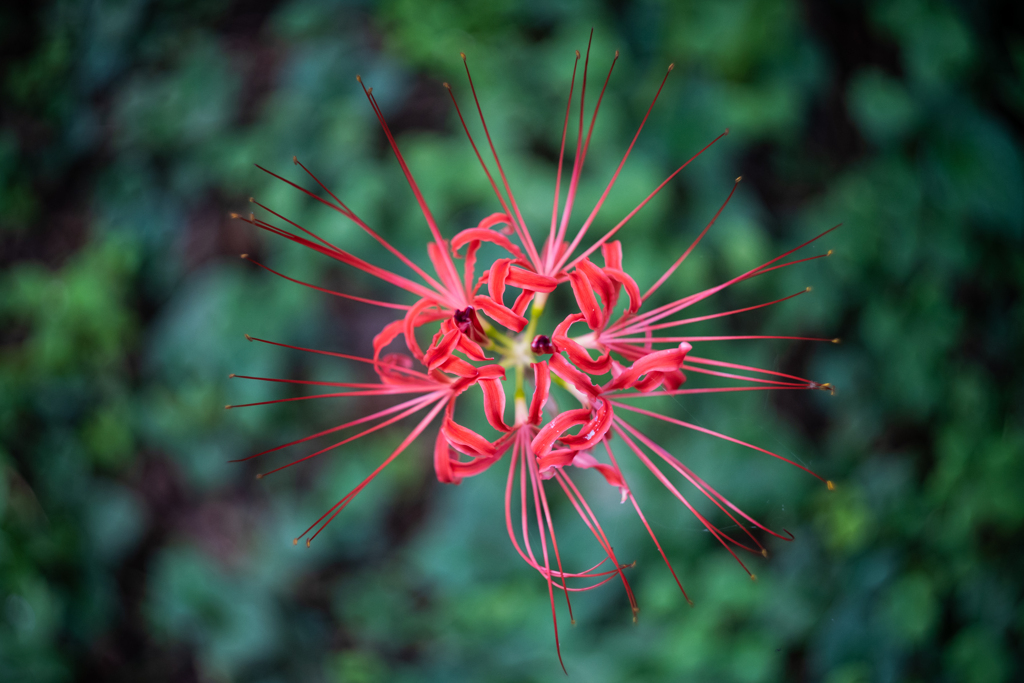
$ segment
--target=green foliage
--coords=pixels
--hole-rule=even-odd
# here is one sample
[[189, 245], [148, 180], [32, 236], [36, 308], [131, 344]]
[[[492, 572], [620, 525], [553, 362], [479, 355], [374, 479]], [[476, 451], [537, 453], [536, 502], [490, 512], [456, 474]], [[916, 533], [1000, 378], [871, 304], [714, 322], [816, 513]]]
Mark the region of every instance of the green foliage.
[[[397, 429], [256, 482], [253, 475], [290, 460], [227, 463], [362, 415], [358, 401], [303, 401], [227, 411], [222, 406], [301, 395], [227, 374], [360, 382], [361, 368], [246, 341], [243, 334], [363, 356], [389, 316], [287, 283], [236, 258], [242, 252], [304, 281], [379, 299], [394, 292], [226, 217], [251, 211], [250, 194], [342, 247], [392, 268], [398, 262], [340, 217], [252, 168], [254, 162], [308, 186], [290, 157], [297, 156], [382, 234], [423, 265], [426, 227], [354, 78], [358, 72], [373, 89], [446, 236], [497, 209], [440, 82], [449, 82], [465, 111], [474, 112], [458, 52], [466, 51], [489, 127], [528, 225], [550, 221], [555, 163], [574, 54], [594, 26], [590, 84], [602, 79], [614, 49], [620, 50], [582, 178], [575, 225], [601, 194], [670, 62], [676, 66], [593, 230], [608, 230], [667, 175], [728, 126], [731, 133], [688, 167], [622, 231], [626, 267], [648, 286], [698, 234], [740, 174], [745, 180], [707, 239], [666, 286], [665, 297], [707, 287], [843, 222], [822, 244], [832, 257], [775, 273], [723, 294], [698, 314], [761, 303], [813, 286], [813, 293], [745, 317], [706, 323], [707, 334], [760, 332], [843, 338], [840, 345], [729, 342], [715, 346], [715, 356], [818, 378], [838, 386], [836, 395], [714, 397], [663, 403], [664, 411], [776, 451], [836, 481], [832, 493], [796, 469], [706, 436], [641, 422], [646, 431], [756, 518], [797, 537], [749, 560], [753, 583], [692, 516], [636, 463], [622, 458], [626, 477], [695, 605], [689, 609], [641, 524], [596, 475], [579, 479], [633, 581], [642, 611], [636, 626], [619, 587], [574, 595], [575, 629], [560, 612], [561, 646], [571, 677], [592, 681], [1011, 681], [1024, 673], [1022, 372], [1024, 255], [1024, 49], [1013, 4], [930, 1], [530, 2], [282, 0], [268, 3], [127, 0], [4, 9], [0, 157], [0, 680], [520, 681], [558, 678], [546, 584], [516, 556], [505, 534], [501, 469], [451, 488], [433, 482], [428, 439], [402, 456], [307, 551], [290, 540], [376, 466], [407, 432]], [[573, 566], [593, 562], [599, 550], [569, 504], [553, 501], [561, 549]]]

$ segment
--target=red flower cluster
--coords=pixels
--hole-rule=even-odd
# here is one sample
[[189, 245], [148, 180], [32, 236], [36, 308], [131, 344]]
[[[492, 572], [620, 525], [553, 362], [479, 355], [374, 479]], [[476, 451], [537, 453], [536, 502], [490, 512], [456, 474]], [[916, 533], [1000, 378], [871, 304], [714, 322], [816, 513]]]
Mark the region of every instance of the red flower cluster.
[[[635, 413], [721, 438], [807, 469], [777, 454], [699, 426], [632, 405], [635, 399], [732, 391], [832, 389], [808, 379], [694, 355], [694, 346], [711, 339], [750, 339], [770, 337], [661, 336], [664, 330], [767, 306], [786, 299], [700, 317], [682, 317], [687, 308], [736, 283], [819, 256], [784, 260], [820, 236], [718, 286], [654, 307], [644, 305], [693, 250], [723, 210], [737, 187], [686, 251], [642, 294], [635, 278], [623, 269], [622, 243], [611, 238], [680, 171], [722, 135], [683, 164], [615, 226], [578, 255], [573, 256], [610, 192], [650, 113], [650, 107], [601, 197], [570, 241], [567, 235], [577, 189], [604, 88], [584, 136], [585, 61], [580, 94], [576, 152], [565, 200], [561, 202], [562, 162], [560, 158], [550, 225], [543, 243], [536, 243], [527, 228], [495, 150], [467, 66], [466, 73], [500, 182], [489, 172], [452, 93], [456, 111], [502, 210], [445, 240], [369, 88], [363, 88], [432, 233], [426, 249], [433, 270], [429, 273], [380, 236], [295, 159], [325, 193], [325, 197], [271, 173], [357, 224], [414, 273], [416, 280], [374, 265], [343, 250], [257, 202], [258, 206], [290, 227], [281, 227], [251, 214], [244, 220], [405, 290], [411, 303], [393, 303], [327, 290], [283, 276], [327, 293], [403, 312], [376, 335], [370, 358], [304, 348], [298, 349], [372, 365], [378, 382], [348, 383], [270, 379], [274, 381], [332, 387], [341, 391], [302, 398], [387, 396], [399, 399], [393, 406], [250, 457], [262, 455], [345, 430], [357, 432], [271, 472], [288, 467], [425, 412], [401, 443], [375, 470], [300, 535], [309, 544], [366, 486], [433, 423], [439, 423], [434, 443], [434, 465], [438, 481], [452, 484], [483, 472], [507, 456], [506, 521], [510, 539], [519, 555], [547, 580], [554, 617], [554, 593], [587, 590], [617, 578], [623, 583], [636, 617], [636, 603], [621, 562], [573, 478], [582, 470], [595, 470], [629, 502], [675, 576], [618, 463], [616, 452], [629, 451], [738, 559], [733, 548], [766, 554], [752, 527], [788, 541], [792, 536], [772, 531], [745, 514], [678, 459], [631, 424], [625, 416]], [[606, 560], [581, 572], [563, 570], [544, 481], [555, 481], [602, 547]], [[668, 465], [705, 496], [747, 537], [734, 539], [701, 514], [661, 469]], [[570, 289], [578, 308], [541, 335], [538, 327], [550, 293], [561, 286]], [[481, 397], [490, 432], [483, 434], [457, 422], [456, 406], [460, 399], [478, 401]], [[484, 241], [507, 252], [477, 276], [477, 253]], [[688, 372], [736, 382], [727, 387], [685, 388]], [[578, 51], [562, 134], [563, 158], [579, 56]], [[438, 328], [424, 348], [423, 328]], [[513, 406], [509, 416], [506, 387], [511, 385]], [[563, 397], [557, 402], [553, 384], [561, 388]], [[540, 550], [530, 540], [533, 525]]]

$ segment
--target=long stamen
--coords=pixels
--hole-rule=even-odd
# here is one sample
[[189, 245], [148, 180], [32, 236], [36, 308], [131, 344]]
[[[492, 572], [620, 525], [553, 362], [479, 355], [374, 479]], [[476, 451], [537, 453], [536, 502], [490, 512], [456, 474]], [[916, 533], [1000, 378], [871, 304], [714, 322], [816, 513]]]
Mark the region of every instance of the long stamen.
[[513, 208], [515, 217], [521, 230], [520, 238], [530, 257], [536, 263], [540, 263], [540, 258], [535, 246], [523, 219], [517, 203], [511, 190], [488, 129], [484, 117], [468, 66], [468, 62], [464, 53], [459, 53], [463, 60], [468, 79], [481, 122], [506, 193]]
[[553, 253], [556, 242], [556, 232], [558, 209], [560, 201], [560, 186], [564, 159], [565, 143], [567, 135], [567, 129], [574, 89], [575, 78], [579, 60], [581, 55], [577, 49], [566, 108], [561, 139], [554, 197], [550, 230], [545, 253], [545, 264], [550, 265], [555, 257]]
[[299, 536], [293, 541], [297, 544], [298, 540], [304, 537], [314, 528], [319, 525], [321, 526], [307, 541], [307, 548], [315, 537], [327, 527], [330, 523], [358, 494], [372, 480], [388, 465], [412, 443], [447, 403], [447, 401], [440, 401], [386, 459], [367, 477], [356, 487], [340, 501], [327, 511]]
[[365, 358], [337, 352], [333, 352], [296, 346], [272, 341], [245, 335], [248, 340], [316, 354], [340, 358], [373, 365], [389, 367], [401, 373], [420, 378], [428, 381], [432, 381], [429, 376], [421, 372], [394, 364], [385, 363], [371, 358]]
[[[693, 601], [690, 599], [682, 585], [680, 580], [650, 525], [641, 510], [632, 492], [627, 489], [627, 495], [652, 540], [669, 569], [681, 592], [689, 605], [693, 607]], [[616, 460], [610, 444], [609, 438], [606, 436], [603, 442], [610, 459], [615, 469], [621, 473], [621, 470]]]
[[443, 293], [443, 287], [433, 278], [414, 262], [387, 241], [357, 216], [354, 211], [343, 202], [301, 162], [293, 155], [293, 163], [299, 166], [326, 192], [336, 201], [338, 206], [334, 208], [354, 222], [412, 270], [422, 277], [429, 284]]
[[731, 199], [738, 185], [742, 179], [742, 175], [736, 178], [736, 179], [733, 187], [724, 202], [704, 229], [693, 242], [676, 261], [651, 287], [641, 298], [643, 302], [655, 291], [659, 288], [666, 279], [679, 267], [705, 235], [718, 218]]
[[465, 298], [458, 275], [453, 262], [446, 242], [442, 237], [436, 222], [427, 204], [404, 159], [377, 103], [372, 94], [363, 83], [361, 78], [357, 75], [357, 80], [362, 88], [386, 136], [394, 154], [412, 191], [431, 232], [438, 249], [441, 253], [445, 267], [445, 272], [437, 273], [450, 290], [452, 295], [460, 295]]
[[306, 436], [264, 451], [242, 458], [230, 462], [243, 462], [296, 445], [315, 439], [361, 424], [405, 410], [411, 406], [415, 407], [426, 401], [432, 400], [437, 397], [427, 397], [419, 396], [383, 410], [347, 423], [326, 429], [311, 435]]
[[664, 323], [643, 325], [629, 325], [613, 333], [614, 338], [621, 339], [619, 335], [633, 334], [685, 325], [728, 316], [759, 309], [780, 303], [812, 291], [810, 286], [800, 291], [788, 296], [772, 301], [737, 309]]
[[411, 306], [372, 299], [351, 295], [320, 287], [285, 275], [259, 262], [252, 258], [247, 254], [242, 254], [241, 258], [250, 262], [269, 272], [289, 281], [338, 297], [393, 309], [404, 310], [409, 310]]
[[613, 405], [634, 412], [709, 435], [761, 452], [788, 463], [810, 474], [823, 482], [827, 483], [826, 479], [807, 467], [775, 453], [743, 441], [697, 425], [679, 420], [647, 410], [633, 406], [613, 401]]
[[730, 286], [777, 269], [820, 258], [826, 257], [832, 254], [831, 250], [824, 254], [775, 265], [780, 260], [799, 250], [839, 228], [843, 224], [839, 224], [796, 247], [789, 250], [767, 262], [717, 286], [707, 289], [674, 302], [659, 307], [628, 320], [624, 319], [614, 324], [612, 328], [620, 327], [626, 325], [635, 325], [643, 321], [649, 324], [660, 320], [709, 297]]
[[502, 207], [503, 210], [512, 220], [513, 229], [520, 235], [522, 229], [512, 216], [512, 212], [507, 204], [504, 196], [499, 189], [492, 175], [482, 157], [476, 144], [469, 130], [451, 86], [447, 82], [443, 84], [449, 93], [461, 124], [481, 167], [485, 173], [494, 193]]
[[[726, 130], [691, 157], [672, 173], [623, 219], [579, 256], [575, 258], [565, 269], [568, 270], [587, 257], [613, 236], [624, 226], [680, 172], [700, 155], [728, 133]], [[627, 157], [624, 157], [605, 192], [576, 236], [560, 262], [559, 268], [568, 260], [597, 214], [620, 171]], [[626, 156], [633, 147], [632, 142]]]
[[664, 474], [636, 444], [622, 428], [630, 429], [631, 433], [638, 434], [633, 431], [627, 423], [616, 418], [613, 424], [613, 428], [637, 457], [674, 496], [684, 504], [687, 508], [723, 546], [752, 578], [756, 578], [730, 546], [730, 542], [741, 547], [745, 547], [730, 536], [720, 530], [695, 508]]
[[584, 108], [589, 59], [593, 33], [592, 28], [584, 61], [584, 67], [581, 88], [579, 110], [579, 118], [576, 150], [569, 187], [555, 244], [561, 244], [564, 238], [565, 232], [576, 194], [580, 175], [585, 155], [585, 149], [583, 140]]
[[[586, 140], [584, 145], [580, 162], [580, 168], [581, 170], [586, 156], [588, 152], [593, 130], [600, 107], [614, 68], [620, 53], [616, 51], [596, 104], [591, 120]], [[559, 233], [560, 237], [558, 243], [564, 238], [567, 226], [567, 219], [563, 224]]]

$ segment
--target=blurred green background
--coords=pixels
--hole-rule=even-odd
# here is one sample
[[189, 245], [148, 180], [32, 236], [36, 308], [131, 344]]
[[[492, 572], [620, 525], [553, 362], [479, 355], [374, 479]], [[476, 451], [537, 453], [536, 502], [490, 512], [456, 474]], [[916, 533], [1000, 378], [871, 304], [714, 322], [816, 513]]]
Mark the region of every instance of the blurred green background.
[[[683, 172], [623, 233], [626, 268], [648, 286], [700, 230], [741, 173], [746, 180], [710, 236], [664, 290], [679, 297], [722, 280], [843, 221], [821, 244], [833, 257], [759, 278], [708, 302], [707, 312], [768, 300], [813, 284], [813, 294], [702, 330], [843, 337], [843, 344], [732, 342], [705, 354], [832, 381], [840, 391], [680, 400], [660, 408], [797, 459], [838, 483], [834, 494], [793, 467], [707, 437], [635, 421], [750, 513], [797, 536], [749, 562], [761, 580], [752, 582], [687, 511], [623, 453], [623, 468], [696, 605], [688, 608], [637, 519], [597, 477], [578, 476], [634, 581], [642, 611], [634, 626], [621, 588], [612, 584], [576, 598], [577, 627], [561, 620], [562, 648], [572, 681], [1007, 681], [1024, 679], [1024, 431], [1022, 389], [1024, 242], [1024, 17], [1019, 3], [745, 0], [712, 3], [594, 1], [100, 0], [3, 4], [0, 21], [0, 681], [560, 681], [544, 581], [522, 563], [505, 538], [502, 467], [452, 488], [434, 481], [427, 438], [394, 463], [308, 550], [290, 540], [370, 470], [405, 432], [398, 430], [258, 482], [256, 465], [225, 462], [338, 423], [364, 409], [357, 401], [325, 400], [225, 412], [223, 405], [291, 395], [272, 386], [227, 379], [228, 373], [332, 379], [366, 377], [346, 364], [246, 343], [243, 334], [366, 355], [373, 334], [394, 316], [289, 284], [237, 259], [241, 251], [306, 280], [370, 296], [393, 297], [388, 289], [227, 217], [254, 195], [355, 253], [379, 260], [380, 250], [350, 225], [252, 168], [257, 162], [296, 180], [295, 153], [358, 212], [413, 257], [425, 262], [425, 227], [354, 77], [371, 84], [446, 235], [497, 209], [440, 83], [447, 80], [469, 106], [459, 50], [468, 53], [481, 100], [527, 221], [538, 227], [550, 212], [557, 147], [573, 56], [594, 26], [591, 84], [601, 81], [614, 50], [622, 52], [594, 134], [577, 216], [591, 205], [623, 152], [669, 61], [677, 66], [597, 226], [611, 226], [675, 167], [728, 126], [732, 133]], [[555, 509], [563, 550], [573, 566], [593, 564], [600, 550], [564, 500]]]

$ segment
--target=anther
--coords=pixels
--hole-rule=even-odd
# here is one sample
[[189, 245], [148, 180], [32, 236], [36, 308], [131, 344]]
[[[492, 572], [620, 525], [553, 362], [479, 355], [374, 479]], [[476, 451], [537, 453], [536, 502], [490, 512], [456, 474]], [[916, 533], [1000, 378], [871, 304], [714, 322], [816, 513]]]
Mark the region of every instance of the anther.
[[245, 333], [245, 338], [250, 342], [254, 340], [250, 335], [246, 334]]
[[767, 559], [769, 556], [767, 549], [763, 548], [762, 547], [761, 553], [763, 557]]
[[833, 254], [833, 250], [831, 249], [826, 253], [826, 257], [829, 256], [831, 256]]
[[293, 163], [294, 165], [298, 165], [298, 163], [297, 156], [293, 155]]
[[741, 182], [743, 177], [742, 176], [738, 176], [735, 180], [735, 183], [737, 183]]
[[817, 389], [825, 390], [829, 391], [831, 395], [835, 395], [835, 386], [830, 383], [824, 383], [817, 385]]
[[578, 50], [576, 50], [575, 53], [577, 59], [579, 59], [581, 56], [580, 51]]
[[446, 89], [450, 91], [451, 90], [450, 85], [446, 82], [444, 82], [443, 85]]
[[460, 56], [463, 60], [464, 62], [466, 59], [466, 55], [464, 52], [460, 52]]
[[750, 576], [751, 580], [756, 582], [758, 580], [756, 574], [751, 574]]
[[229, 378], [233, 378], [236, 377], [236, 374], [233, 373], [228, 375]]
[[367, 94], [372, 96], [373, 90], [373, 88], [371, 87], [367, 89]]
[[674, 69], [674, 63], [670, 63], [670, 64], [668, 67], [667, 71], [670, 72]]
[[251, 203], [255, 203], [255, 201], [254, 197], [250, 196], [248, 200]]
[[248, 259], [249, 255], [246, 253], [242, 253], [244, 254], [240, 254], [240, 258], [243, 259]]
[[693, 608], [694, 606], [694, 602], [688, 597], [685, 598], [690, 608]]
[[572, 619], [571, 620], [571, 625], [575, 627], [577, 622], [576, 621], [574, 618]]
[[255, 475], [255, 478], [258, 480], [262, 479], [264, 476], [263, 472]]
[[298, 541], [300, 539], [297, 538], [293, 539], [293, 545], [297, 547]]
[[615, 54], [615, 58], [618, 58], [619, 56], [619, 52], [617, 49], [614, 54]]
[[234, 219], [238, 219], [240, 217], [239, 214], [233, 212], [229, 214], [230, 218]]
[[728, 135], [730, 131], [730, 129], [728, 128], [726, 128], [723, 134], [726, 135]]
[[227, 410], [232, 408], [232, 405], [226, 405], [223, 407]]
[[808, 285], [805, 289], [805, 292], [809, 292], [813, 291], [813, 287], [809, 286]]
[[306, 542], [306, 547], [309, 548], [311, 544], [311, 539], [307, 539]]
[[638, 614], [640, 610], [637, 606], [632, 608], [633, 614], [633, 622], [635, 625], [638, 621]]
[[834, 491], [836, 487], [835, 488], [835, 484], [830, 480], [826, 480], [827, 489], [830, 491]]
[[841, 342], [841, 338], [837, 338], [839, 337], [835, 338], [832, 341], [833, 344], [840, 344]]
[[550, 338], [545, 335], [538, 335], [531, 341], [531, 350], [536, 354], [554, 354], [555, 350], [551, 342]]
[[361, 75], [357, 74], [356, 77], [357, 82], [362, 83]]

